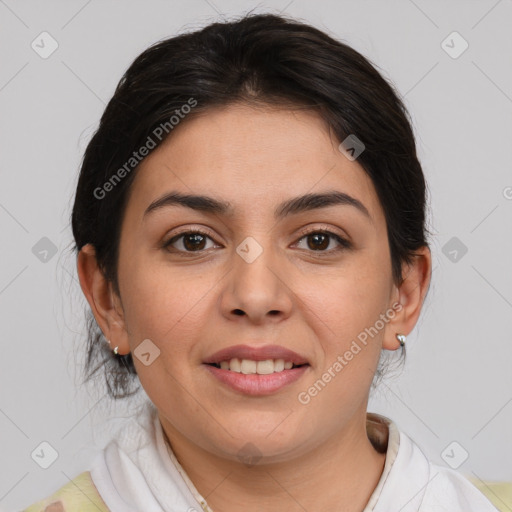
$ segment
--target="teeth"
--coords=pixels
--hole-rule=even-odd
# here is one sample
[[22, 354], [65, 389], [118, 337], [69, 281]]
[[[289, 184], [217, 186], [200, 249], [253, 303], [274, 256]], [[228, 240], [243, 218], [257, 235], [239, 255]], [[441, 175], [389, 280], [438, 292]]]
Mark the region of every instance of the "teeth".
[[239, 360], [235, 358], [233, 359], [231, 359], [229, 363], [229, 368], [226, 368], [239, 373], [241, 372], [241, 365]]
[[253, 361], [253, 360], [233, 358], [229, 361], [224, 361], [220, 362], [220, 368], [226, 370], [234, 371], [239, 373], [248, 374], [253, 374], [266, 375], [290, 369], [294, 366], [291, 361], [284, 361], [284, 359], [272, 359], [261, 361]]
[[272, 374], [274, 371], [274, 361], [272, 360], [266, 360], [262, 361], [258, 361], [257, 365], [256, 366], [256, 372], [261, 375]]
[[254, 361], [243, 359], [240, 365], [241, 369], [241, 373], [248, 374], [253, 374], [257, 373], [257, 365], [256, 361]]
[[285, 363], [283, 359], [279, 359], [274, 361], [274, 372], [279, 372], [284, 370], [285, 368]]

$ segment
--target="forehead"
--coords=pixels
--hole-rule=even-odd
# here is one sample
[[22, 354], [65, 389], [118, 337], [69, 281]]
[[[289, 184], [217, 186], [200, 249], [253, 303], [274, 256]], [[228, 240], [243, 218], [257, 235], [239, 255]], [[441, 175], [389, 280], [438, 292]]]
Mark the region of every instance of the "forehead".
[[212, 108], [182, 121], [165, 141], [141, 162], [132, 186], [130, 202], [139, 210], [144, 209], [153, 201], [167, 191], [177, 190], [185, 194], [203, 194], [227, 201], [236, 209], [242, 207], [274, 208], [275, 204], [289, 197], [329, 190], [339, 190], [357, 198], [364, 204], [375, 221], [384, 216], [372, 182], [357, 161], [350, 161], [338, 149], [339, 142], [321, 117], [315, 112], [302, 109], [278, 108], [274, 107], [256, 108], [246, 105], [236, 104], [231, 106]]

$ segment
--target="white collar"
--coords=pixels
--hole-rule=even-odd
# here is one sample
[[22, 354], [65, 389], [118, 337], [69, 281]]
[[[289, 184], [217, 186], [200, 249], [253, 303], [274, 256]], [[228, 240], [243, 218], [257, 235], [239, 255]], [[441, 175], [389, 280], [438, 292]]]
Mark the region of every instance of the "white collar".
[[[205, 511], [211, 512], [204, 499], [193, 484], [166, 442], [156, 407], [149, 401], [144, 404], [140, 414], [130, 420], [96, 458], [91, 468], [91, 477], [108, 508], [113, 512], [179, 512], [200, 507]], [[451, 512], [495, 511], [494, 507], [461, 475], [452, 470], [432, 464], [417, 445], [388, 418], [372, 413], [367, 413], [367, 429], [369, 440], [381, 451], [387, 453], [382, 475], [363, 512], [416, 512], [424, 510], [431, 512], [448, 510], [444, 506], [452, 504]]]

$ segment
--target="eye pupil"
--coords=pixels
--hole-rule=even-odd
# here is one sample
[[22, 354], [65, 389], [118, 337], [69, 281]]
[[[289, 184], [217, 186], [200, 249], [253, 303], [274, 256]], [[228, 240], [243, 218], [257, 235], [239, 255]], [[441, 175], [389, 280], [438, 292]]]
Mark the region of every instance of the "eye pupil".
[[[186, 249], [189, 250], [202, 249], [204, 244], [204, 239], [206, 238], [202, 235], [198, 233], [192, 233], [185, 236], [183, 242]], [[189, 245], [189, 242], [191, 242], [191, 245]]]
[[[309, 235], [308, 239], [311, 240], [312, 238], [315, 242], [314, 241], [313, 245], [309, 244], [310, 248], [314, 250], [325, 249], [329, 244], [329, 237], [325, 234], [320, 233], [316, 233], [316, 234]], [[316, 243], [320, 241], [320, 244]]]

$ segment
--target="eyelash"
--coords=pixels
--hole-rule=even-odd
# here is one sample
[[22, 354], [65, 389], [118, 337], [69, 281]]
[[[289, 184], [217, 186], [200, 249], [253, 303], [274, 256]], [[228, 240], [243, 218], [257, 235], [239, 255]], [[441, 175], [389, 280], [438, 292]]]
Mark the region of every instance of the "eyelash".
[[[337, 234], [325, 229], [317, 229], [319, 228], [302, 233], [300, 237], [296, 243], [297, 243], [311, 235], [316, 234], [321, 234], [329, 236], [338, 242], [340, 246], [334, 249], [326, 250], [320, 250], [316, 251], [312, 250], [308, 250], [308, 251], [319, 255], [337, 253], [337, 252], [352, 248], [352, 244], [347, 240]], [[197, 251], [175, 250], [170, 251], [169, 246], [180, 239], [187, 235], [198, 234], [208, 238], [214, 242], [213, 238], [206, 232], [198, 229], [185, 231], [174, 236], [170, 239], [162, 244], [163, 248], [168, 251], [186, 257], [195, 253], [204, 253], [208, 249], [202, 249]]]

